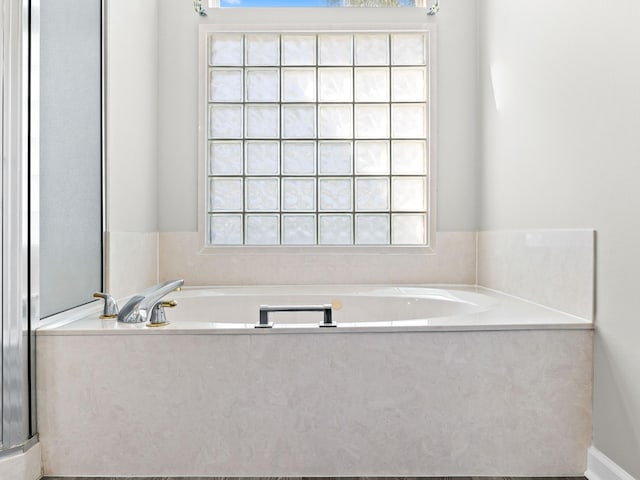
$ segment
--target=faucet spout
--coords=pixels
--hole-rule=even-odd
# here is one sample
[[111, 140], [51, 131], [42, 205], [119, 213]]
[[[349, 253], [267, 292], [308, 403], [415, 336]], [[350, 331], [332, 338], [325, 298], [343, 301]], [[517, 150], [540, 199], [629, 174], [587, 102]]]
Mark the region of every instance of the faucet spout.
[[181, 287], [184, 283], [184, 279], [177, 279], [164, 282], [149, 288], [131, 298], [121, 309], [118, 315], [118, 321], [125, 323], [138, 323], [148, 321], [155, 306], [169, 293]]

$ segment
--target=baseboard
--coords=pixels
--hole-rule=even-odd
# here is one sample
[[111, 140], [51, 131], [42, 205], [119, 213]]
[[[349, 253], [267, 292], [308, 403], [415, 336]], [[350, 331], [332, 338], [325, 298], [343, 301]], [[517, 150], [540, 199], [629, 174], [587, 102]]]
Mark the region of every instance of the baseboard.
[[585, 475], [589, 480], [635, 480], [633, 476], [628, 473], [608, 457], [593, 446], [588, 449], [587, 468]]

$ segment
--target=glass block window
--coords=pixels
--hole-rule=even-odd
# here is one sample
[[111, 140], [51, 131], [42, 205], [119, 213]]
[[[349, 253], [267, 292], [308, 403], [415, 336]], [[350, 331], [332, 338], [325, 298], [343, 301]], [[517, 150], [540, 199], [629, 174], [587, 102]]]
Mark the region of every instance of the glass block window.
[[207, 224], [209, 245], [424, 245], [428, 244], [429, 186], [429, 45], [427, 32], [367, 33], [209, 33], [207, 39]]

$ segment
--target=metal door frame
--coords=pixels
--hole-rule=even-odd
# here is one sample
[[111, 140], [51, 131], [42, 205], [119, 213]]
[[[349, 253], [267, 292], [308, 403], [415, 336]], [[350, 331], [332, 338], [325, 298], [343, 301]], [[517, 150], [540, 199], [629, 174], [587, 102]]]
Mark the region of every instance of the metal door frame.
[[2, 31], [1, 57], [2, 107], [1, 137], [2, 165], [0, 176], [0, 193], [2, 201], [1, 221], [2, 229], [1, 241], [2, 273], [0, 280], [2, 341], [1, 377], [2, 382], [1, 409], [2, 420], [0, 450], [2, 454], [20, 449], [26, 449], [37, 440], [35, 433], [36, 429], [32, 407], [33, 335], [30, 320], [34, 304], [37, 311], [37, 292], [31, 291], [33, 277], [29, 273], [32, 266], [31, 248], [31, 231], [30, 218], [38, 217], [30, 214], [30, 208], [37, 208], [30, 197], [30, 136], [29, 111], [31, 107], [29, 62], [30, 56], [30, 24], [31, 2], [27, 0], [0, 0]]

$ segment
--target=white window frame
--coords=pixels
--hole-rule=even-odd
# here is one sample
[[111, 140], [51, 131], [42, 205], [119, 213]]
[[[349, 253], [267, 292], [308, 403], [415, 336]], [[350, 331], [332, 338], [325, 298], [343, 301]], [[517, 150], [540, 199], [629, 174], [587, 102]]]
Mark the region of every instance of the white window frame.
[[[207, 7], [210, 8], [244, 8], [240, 5], [239, 7], [220, 7], [221, 0], [206, 0]], [[427, 8], [427, 0], [415, 0], [415, 8]], [[268, 8], [282, 8], [278, 7], [268, 6]], [[202, 0], [203, 5], [205, 0]], [[247, 7], [250, 8], [252, 7]]]
[[[269, 8], [272, 13], [263, 23], [253, 15], [246, 13], [256, 9], [249, 8], [225, 9], [216, 12], [216, 18], [199, 25], [198, 136], [198, 216], [199, 254], [241, 255], [264, 254], [346, 254], [350, 255], [371, 254], [429, 254], [434, 252], [437, 220], [436, 194], [437, 190], [437, 34], [435, 25], [427, 20], [426, 13], [422, 22], [382, 24], [365, 21], [352, 23], [326, 21], [326, 17], [334, 16], [338, 20], [342, 9], [276, 8]], [[315, 245], [301, 246], [279, 245], [209, 245], [208, 240], [208, 210], [207, 206], [208, 178], [207, 168], [208, 137], [207, 132], [208, 116], [208, 45], [207, 38], [210, 33], [356, 33], [363, 32], [405, 33], [410, 32], [424, 32], [428, 38], [428, 80], [429, 98], [427, 138], [428, 153], [427, 166], [427, 241], [425, 245]], [[312, 11], [322, 10], [323, 21], [317, 22], [310, 21]], [[272, 22], [272, 16], [280, 19], [280, 23]], [[219, 18], [228, 11], [230, 18]], [[379, 10], [374, 8], [358, 10]], [[255, 20], [247, 23], [246, 19]]]

